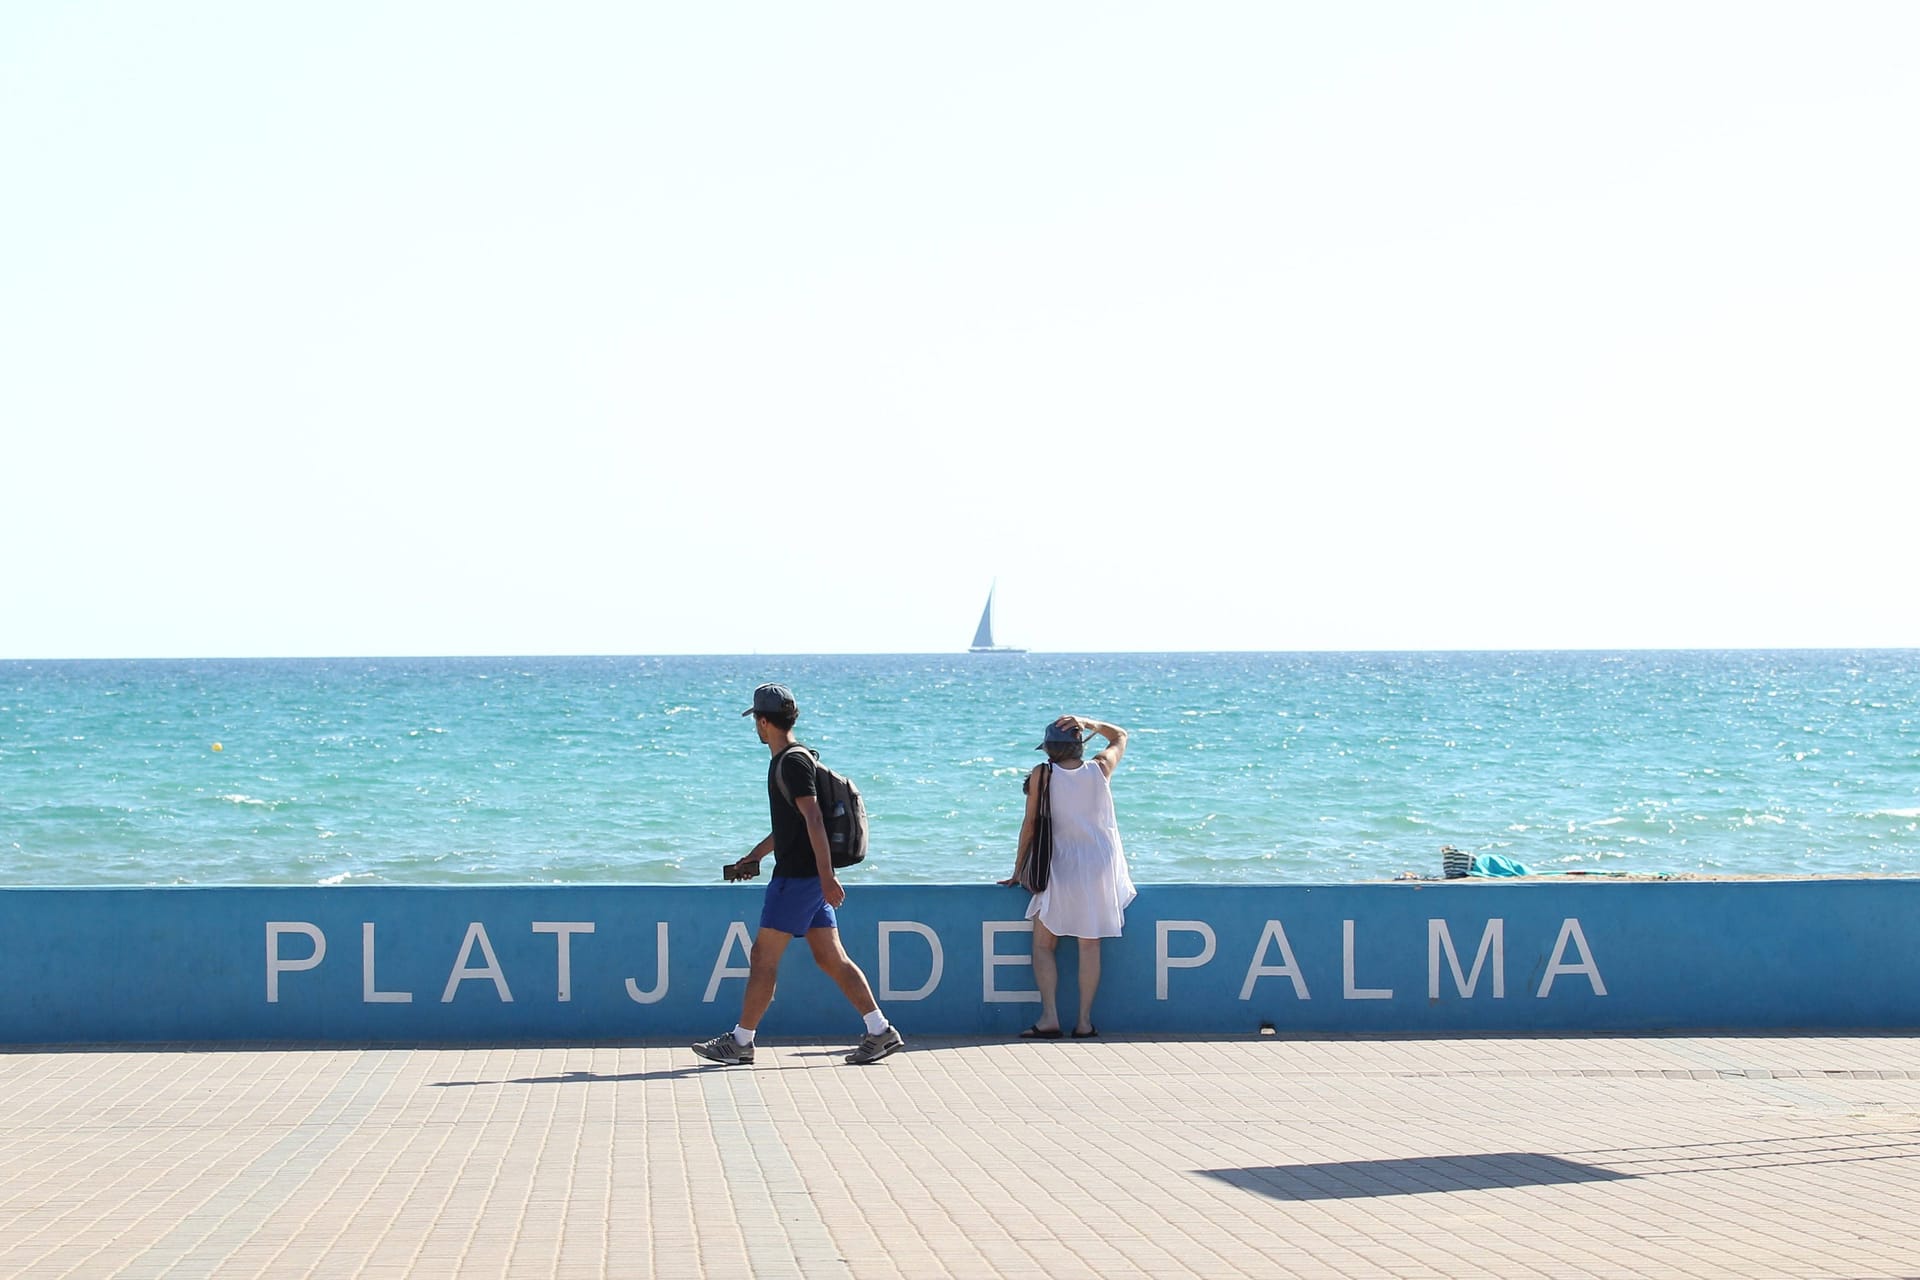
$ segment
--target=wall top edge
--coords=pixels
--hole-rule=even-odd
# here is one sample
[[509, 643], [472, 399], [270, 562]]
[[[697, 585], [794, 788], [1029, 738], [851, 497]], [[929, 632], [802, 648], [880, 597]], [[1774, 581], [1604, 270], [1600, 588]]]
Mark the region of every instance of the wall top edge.
[[[1554, 874], [1523, 877], [1470, 877], [1450, 879], [1249, 883], [1139, 882], [1141, 891], [1179, 890], [1239, 894], [1251, 890], [1307, 891], [1356, 888], [1411, 891], [1465, 888], [1534, 888], [1571, 885], [1701, 886], [1706, 885], [1803, 885], [1858, 882], [1920, 884], [1919, 874], [1744, 875], [1689, 874], [1668, 876]], [[438, 894], [484, 892], [648, 890], [745, 892], [763, 887], [764, 882], [752, 883], [745, 890], [722, 884], [667, 885], [626, 882], [581, 882], [560, 884], [548, 883], [298, 885], [247, 883], [199, 885], [0, 885], [0, 894], [72, 893], [83, 894], [136, 893], [177, 894], [246, 892], [355, 894], [400, 891]], [[910, 890], [1002, 887], [989, 882], [917, 882], [849, 881], [849, 890], [886, 889]]]

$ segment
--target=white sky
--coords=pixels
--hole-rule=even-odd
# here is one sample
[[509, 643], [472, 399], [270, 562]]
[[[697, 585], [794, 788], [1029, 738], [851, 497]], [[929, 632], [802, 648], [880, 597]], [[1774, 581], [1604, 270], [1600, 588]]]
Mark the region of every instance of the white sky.
[[1002, 639], [1046, 650], [1916, 645], [1914, 490], [1920, 463], [1920, 4], [754, 4], [192, 3], [0, 7], [0, 657], [219, 655], [935, 651], [963, 649], [990, 581], [999, 580]]

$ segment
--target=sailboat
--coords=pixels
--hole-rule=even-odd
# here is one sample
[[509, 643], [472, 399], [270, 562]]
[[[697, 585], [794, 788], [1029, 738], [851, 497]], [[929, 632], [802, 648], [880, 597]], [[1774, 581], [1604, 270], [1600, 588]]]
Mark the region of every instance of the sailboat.
[[993, 587], [990, 591], [972, 642], [969, 652], [974, 653], [1024, 654], [1028, 651], [1023, 648], [995, 643], [993, 628]]

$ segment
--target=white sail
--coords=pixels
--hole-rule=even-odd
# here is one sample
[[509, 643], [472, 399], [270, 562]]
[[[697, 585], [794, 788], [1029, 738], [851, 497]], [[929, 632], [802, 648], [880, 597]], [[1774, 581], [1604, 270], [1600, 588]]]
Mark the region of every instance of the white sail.
[[990, 649], [994, 647], [992, 616], [993, 608], [993, 595], [991, 589], [972, 641], [972, 649]]
[[993, 619], [994, 591], [991, 587], [969, 651], [975, 653], [1025, 654], [1026, 650], [1022, 648], [996, 643], [994, 636]]

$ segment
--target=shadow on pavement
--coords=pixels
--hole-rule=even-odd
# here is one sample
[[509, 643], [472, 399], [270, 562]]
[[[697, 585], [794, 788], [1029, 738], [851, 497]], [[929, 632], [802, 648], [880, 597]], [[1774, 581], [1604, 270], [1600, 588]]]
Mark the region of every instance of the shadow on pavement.
[[729, 1070], [718, 1064], [700, 1063], [683, 1067], [656, 1071], [604, 1074], [586, 1071], [572, 1071], [549, 1076], [512, 1078], [504, 1080], [444, 1081], [429, 1082], [429, 1087], [446, 1088], [509, 1084], [565, 1084], [662, 1080], [682, 1078], [712, 1070]]
[[1618, 1180], [1634, 1176], [1545, 1154], [1512, 1152], [1471, 1155], [1402, 1158], [1196, 1171], [1201, 1174], [1278, 1200], [1327, 1200]]

